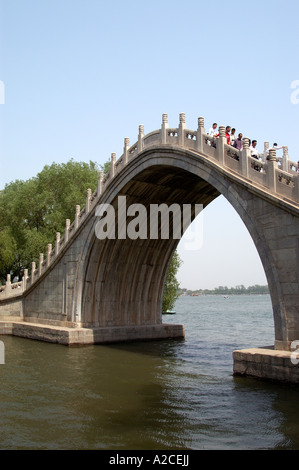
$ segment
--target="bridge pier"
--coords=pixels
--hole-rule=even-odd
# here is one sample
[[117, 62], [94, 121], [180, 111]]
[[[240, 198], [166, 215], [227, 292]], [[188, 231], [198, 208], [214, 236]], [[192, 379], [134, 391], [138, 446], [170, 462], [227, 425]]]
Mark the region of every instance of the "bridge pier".
[[180, 339], [184, 338], [185, 334], [183, 325], [168, 324], [116, 327], [102, 327], [94, 328], [72, 327], [45, 324], [41, 323], [34, 323], [23, 321], [0, 321], [0, 335], [11, 335], [31, 339], [71, 346], [80, 346], [96, 344], [107, 344], [124, 342], [143, 341], [170, 339]]
[[235, 376], [249, 376], [260, 379], [299, 384], [299, 370], [298, 361], [295, 351], [278, 350], [270, 347], [264, 347], [260, 348], [253, 348], [241, 350], [237, 350], [233, 352], [233, 372]]

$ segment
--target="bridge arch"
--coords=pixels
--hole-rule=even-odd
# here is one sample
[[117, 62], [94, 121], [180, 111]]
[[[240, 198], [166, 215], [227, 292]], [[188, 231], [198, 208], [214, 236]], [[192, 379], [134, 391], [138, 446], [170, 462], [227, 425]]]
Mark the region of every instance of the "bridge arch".
[[[6, 285], [0, 289], [0, 313], [3, 320], [14, 318], [20, 324], [24, 320], [27, 325], [45, 324], [70, 329], [62, 332], [70, 339], [63, 338], [58, 341], [82, 342], [98, 342], [165, 337], [183, 336], [182, 324], [171, 330], [162, 323], [161, 310], [163, 287], [170, 260], [179, 240], [172, 237], [168, 239], [138, 239], [122, 238], [99, 240], [95, 235], [97, 206], [102, 203], [114, 205], [118, 219], [117, 204], [119, 196], [125, 197], [127, 206], [136, 203], [148, 207], [152, 204], [201, 204], [205, 207], [221, 193], [234, 208], [247, 228], [259, 255], [268, 281], [273, 308], [275, 337], [275, 349], [290, 351], [293, 343], [299, 336], [299, 165], [289, 159], [287, 147], [283, 148], [283, 157], [278, 158], [266, 141], [265, 148], [258, 161], [251, 156], [248, 139], [244, 138], [243, 150], [239, 151], [227, 144], [224, 126], [219, 126], [219, 138], [215, 139], [204, 132], [204, 118], [199, 117], [197, 131], [186, 130], [185, 117], [182, 112], [179, 127], [174, 129], [168, 127], [168, 117], [164, 115], [161, 129], [145, 135], [143, 126], [139, 126], [138, 141], [130, 147], [126, 137], [123, 154], [117, 161], [114, 153], [111, 157], [111, 169], [104, 179], [100, 173], [98, 188], [93, 194], [88, 189], [85, 208], [76, 207], [75, 220], [71, 223], [67, 218], [64, 236], [56, 235], [55, 247], [48, 243], [46, 257], [41, 253], [38, 269], [33, 261], [29, 277], [27, 269], [21, 282], [11, 284], [9, 273]], [[49, 330], [40, 334], [48, 338]], [[244, 360], [241, 354], [242, 371]]]
[[[286, 348], [291, 338], [289, 334], [286, 296], [282, 288], [285, 274], [279, 264], [280, 256], [273, 244], [273, 233], [279, 229], [279, 210], [285, 217], [285, 211], [273, 198], [216, 165], [189, 150], [162, 146], [142, 151], [137, 158], [127, 164], [123, 170], [114, 177], [100, 202], [112, 204], [115, 208], [117, 217], [117, 199], [119, 195], [126, 196], [127, 204], [140, 203], [147, 207], [153, 203], [181, 204], [201, 204], [205, 207], [221, 194], [226, 198], [238, 213], [248, 230], [261, 259], [269, 285], [273, 309], [276, 344], [280, 347]], [[168, 240], [159, 239], [133, 240], [128, 239], [98, 240], [95, 233], [96, 219], [95, 218], [84, 246], [77, 279], [79, 284], [75, 290], [77, 294], [74, 313], [83, 326], [120, 326], [162, 324], [161, 307], [164, 283], [169, 263], [179, 241], [170, 237]]]

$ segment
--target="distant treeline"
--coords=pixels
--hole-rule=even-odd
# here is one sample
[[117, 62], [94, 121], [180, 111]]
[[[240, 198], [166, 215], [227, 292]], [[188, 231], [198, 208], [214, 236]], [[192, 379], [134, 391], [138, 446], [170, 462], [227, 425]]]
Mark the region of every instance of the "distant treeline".
[[207, 289], [201, 289], [195, 290], [181, 289], [179, 294], [192, 295], [244, 295], [265, 294], [269, 294], [269, 289], [267, 285], [263, 286], [259, 285], [250, 286], [246, 288], [244, 285], [239, 285], [235, 287], [220, 286], [216, 288], [211, 290]]

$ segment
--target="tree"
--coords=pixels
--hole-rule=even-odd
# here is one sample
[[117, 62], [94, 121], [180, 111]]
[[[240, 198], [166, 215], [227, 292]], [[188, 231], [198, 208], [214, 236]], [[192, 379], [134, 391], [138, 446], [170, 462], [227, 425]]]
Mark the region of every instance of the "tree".
[[10, 273], [13, 277], [17, 276], [21, 278], [25, 269], [30, 267], [32, 261], [38, 262], [40, 253], [44, 253], [48, 243], [55, 244], [56, 232], [64, 232], [66, 219], [74, 220], [75, 208], [76, 204], [85, 205], [87, 187], [94, 191], [98, 182], [98, 168], [95, 162], [86, 163], [71, 160], [64, 164], [56, 164], [48, 165], [35, 177], [26, 181], [17, 180], [7, 185], [0, 193], [0, 279], [6, 280], [6, 274]]
[[168, 310], [172, 310], [177, 299], [179, 295], [179, 283], [176, 277], [178, 270], [181, 265], [182, 261], [179, 256], [178, 252], [176, 251], [173, 256], [170, 263], [164, 288], [162, 306], [162, 312], [166, 312]]

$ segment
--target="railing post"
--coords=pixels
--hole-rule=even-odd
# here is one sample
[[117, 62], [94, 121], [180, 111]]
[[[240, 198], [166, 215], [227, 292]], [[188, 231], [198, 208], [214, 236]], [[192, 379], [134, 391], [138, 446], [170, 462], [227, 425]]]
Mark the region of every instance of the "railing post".
[[22, 280], [22, 290], [24, 291], [26, 290], [26, 286], [28, 277], [28, 269], [24, 269], [24, 272]]
[[268, 187], [271, 191], [275, 193], [276, 191], [276, 169], [278, 168], [276, 154], [276, 150], [274, 149], [270, 149], [269, 151], [269, 155], [267, 163], [267, 167], [266, 171], [267, 175], [267, 183]]
[[91, 189], [87, 189], [86, 204], [86, 213], [89, 213], [90, 209], [90, 202], [92, 193]]
[[112, 179], [114, 177], [115, 173], [115, 167], [116, 157], [116, 153], [112, 153], [111, 156], [111, 172], [110, 174]]
[[200, 152], [204, 151], [203, 150], [203, 135], [205, 131], [204, 126], [204, 119], [203, 117], [199, 117], [198, 120], [197, 139], [197, 150]]
[[70, 223], [70, 219], [66, 219], [65, 230], [65, 242], [67, 242], [69, 238], [69, 233]]
[[138, 143], [138, 153], [142, 151], [143, 150], [143, 146], [144, 130], [144, 125], [139, 125]]
[[249, 158], [251, 154], [250, 152], [249, 145], [249, 138], [245, 137], [243, 139], [243, 147], [241, 151], [240, 152], [240, 160], [241, 172], [242, 176], [247, 177], [248, 177], [249, 162]]
[[7, 278], [5, 288], [5, 292], [7, 296], [10, 292], [11, 294], [11, 275], [9, 274], [7, 274]]
[[55, 249], [55, 255], [57, 255], [59, 251], [60, 236], [60, 232], [56, 232], [56, 236]]
[[282, 165], [282, 170], [288, 172], [289, 172], [289, 159], [288, 150], [288, 146], [283, 146], [283, 150]]
[[266, 162], [267, 160], [268, 153], [269, 149], [269, 142], [264, 142], [264, 148], [263, 161]]
[[179, 118], [180, 119], [179, 126], [179, 144], [182, 148], [184, 145], [184, 132], [186, 128], [185, 117], [185, 113], [180, 113]]
[[32, 262], [31, 265], [31, 285], [33, 284], [34, 280], [34, 275], [36, 267], [36, 263], [34, 262]]
[[75, 218], [75, 229], [77, 229], [79, 225], [79, 219], [80, 209], [80, 205], [76, 205]]
[[124, 144], [123, 161], [123, 166], [125, 166], [128, 162], [128, 152], [130, 144], [130, 140], [127, 136], [124, 140]]
[[224, 165], [224, 145], [226, 141], [225, 134], [225, 127], [223, 126], [219, 126], [219, 137], [216, 141], [216, 144], [217, 158], [219, 162], [223, 167]]
[[52, 248], [52, 244], [48, 244], [47, 249], [47, 266], [51, 265], [50, 264], [50, 261]]
[[162, 116], [162, 120], [161, 137], [161, 142], [162, 144], [166, 144], [167, 142], [167, 130], [169, 126], [168, 125], [168, 115], [164, 113]]
[[42, 266], [44, 259], [44, 254], [42, 253], [40, 253], [39, 258], [39, 277], [42, 273]]
[[103, 183], [104, 173], [105, 172], [101, 171], [99, 173], [98, 183], [97, 194], [98, 198], [100, 197], [103, 191]]

